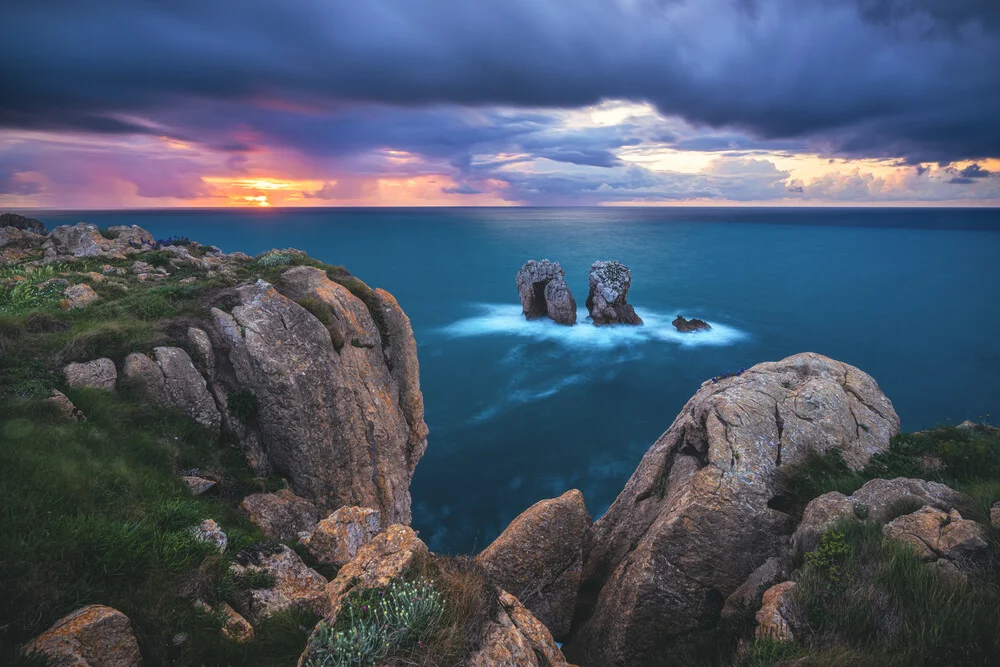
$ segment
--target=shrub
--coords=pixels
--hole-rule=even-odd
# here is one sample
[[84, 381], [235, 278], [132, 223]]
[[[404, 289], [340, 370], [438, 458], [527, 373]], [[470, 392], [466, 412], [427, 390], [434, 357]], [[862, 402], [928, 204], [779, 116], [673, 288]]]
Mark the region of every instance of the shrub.
[[286, 266], [292, 263], [293, 259], [291, 255], [284, 253], [272, 251], [258, 257], [254, 262], [259, 266], [265, 268], [272, 268]]
[[229, 393], [227, 397], [227, 405], [230, 413], [244, 425], [250, 425], [256, 420], [258, 412], [258, 403], [257, 398], [251, 390], [246, 389], [242, 389], [237, 391]]
[[346, 667], [351, 666], [372, 667], [383, 662], [390, 655], [421, 646], [422, 640], [438, 625], [443, 613], [444, 601], [432, 582], [426, 579], [418, 579], [410, 582], [394, 581], [385, 590], [367, 589], [352, 592], [345, 601], [333, 627], [321, 622], [310, 645], [310, 655], [306, 664], [310, 667]]

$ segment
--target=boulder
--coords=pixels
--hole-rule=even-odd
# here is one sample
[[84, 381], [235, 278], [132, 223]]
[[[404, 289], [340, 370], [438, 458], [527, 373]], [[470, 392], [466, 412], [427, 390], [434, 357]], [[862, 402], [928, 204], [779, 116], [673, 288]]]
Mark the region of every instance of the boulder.
[[824, 532], [831, 528], [841, 521], [855, 517], [855, 508], [851, 499], [838, 492], [829, 492], [811, 500], [803, 511], [803, 516], [792, 538], [792, 548], [795, 553], [801, 554], [814, 550], [819, 544]]
[[35, 234], [46, 234], [46, 227], [41, 221], [13, 213], [4, 213], [0, 215], [0, 228], [9, 227], [29, 231]]
[[162, 405], [176, 407], [207, 428], [220, 429], [221, 416], [204, 378], [198, 371], [185, 350], [175, 347], [155, 347], [152, 360], [148, 355], [132, 353], [126, 358], [123, 370], [124, 377], [139, 381], [147, 394], [153, 401]]
[[548, 317], [557, 323], [571, 326], [575, 324], [577, 319], [577, 305], [567, 284], [563, 278], [557, 277], [550, 281], [544, 288], [544, 297]]
[[82, 363], [70, 363], [63, 368], [63, 373], [69, 386], [76, 388], [84, 387], [114, 390], [117, 380], [117, 370], [113, 361], [105, 357], [91, 361]]
[[991, 506], [989, 514], [990, 518], [990, 522], [993, 528], [1000, 530], [1000, 501], [997, 501]]
[[56, 622], [51, 628], [24, 646], [25, 654], [37, 653], [45, 657], [50, 665], [72, 667], [138, 667], [142, 665], [142, 658], [137, 640], [132, 630], [129, 618], [113, 608], [95, 604], [81, 608]]
[[83, 414], [63, 393], [53, 389], [49, 398], [45, 398], [43, 402], [54, 407], [63, 419], [69, 421], [86, 421], [86, 417]]
[[960, 494], [944, 484], [917, 479], [899, 477], [891, 480], [877, 479], [868, 482], [851, 495], [851, 502], [856, 506], [865, 508], [868, 518], [882, 525], [896, 516], [900, 508], [904, 508], [908, 505], [929, 505], [947, 512], [960, 502]]
[[733, 618], [748, 609], [759, 608], [762, 602], [763, 593], [776, 584], [787, 579], [789, 572], [779, 557], [770, 557], [762, 565], [752, 572], [745, 582], [726, 598], [722, 611], [722, 618]]
[[204, 493], [216, 486], [216, 482], [210, 479], [195, 475], [184, 475], [180, 478], [196, 496]]
[[[422, 401], [414, 397], [419, 392], [412, 332], [402, 316], [390, 319], [396, 331], [391, 331], [384, 314], [393, 306], [373, 292], [377, 315], [384, 325], [388, 340], [383, 348], [382, 335], [365, 303], [314, 267], [296, 267], [283, 272], [282, 288], [295, 299], [312, 298], [325, 302], [350, 343], [336, 351], [327, 328], [313, 314], [263, 281], [235, 288], [232, 313], [213, 308], [215, 356], [226, 364], [229, 390], [251, 391], [256, 400], [257, 418], [251, 428], [268, 465], [289, 480], [294, 491], [330, 511], [346, 504], [378, 508], [387, 522], [410, 522], [409, 484], [416, 464], [426, 447], [426, 428], [422, 416]], [[408, 383], [401, 388], [397, 377]]]
[[790, 642], [794, 640], [794, 612], [792, 602], [792, 596], [796, 586], [794, 581], [786, 581], [770, 587], [762, 596], [762, 605], [755, 618], [757, 624], [755, 635], [762, 638], [769, 638], [784, 642]]
[[557, 498], [538, 502], [517, 517], [498, 538], [476, 557], [496, 585], [515, 594], [538, 620], [542, 622], [558, 640], [568, 635], [580, 583], [585, 542], [592, 523], [581, 493], [574, 489]]
[[524, 316], [529, 320], [548, 316], [549, 310], [546, 299], [545, 290], [551, 280], [564, 278], [565, 273], [559, 263], [545, 259], [540, 261], [530, 260], [523, 265], [516, 275], [515, 280], [522, 306]]
[[698, 628], [717, 619], [725, 599], [747, 580], [748, 575], [769, 558], [781, 555], [795, 526], [780, 484], [784, 467], [803, 460], [810, 453], [838, 449], [849, 466], [860, 469], [872, 455], [887, 450], [900, 425], [895, 410], [871, 377], [852, 366], [812, 353], [802, 353], [777, 362], [759, 364], [741, 374], [705, 384], [684, 407], [674, 423], [649, 450], [615, 502], [593, 528], [592, 546], [586, 558], [573, 632], [565, 648], [568, 657], [586, 667], [645, 664], [690, 639]]
[[975, 521], [963, 519], [957, 510], [953, 509], [948, 513], [928, 505], [912, 513], [898, 517], [883, 527], [883, 534], [887, 539], [910, 546], [923, 561], [930, 562], [941, 558], [953, 560], [965, 554], [983, 549], [987, 546], [985, 530]]
[[67, 225], [59, 226], [52, 230], [48, 237], [54, 242], [54, 247], [58, 254], [69, 255], [76, 257], [98, 256], [102, 254], [102, 246], [106, 245], [106, 241], [94, 225], [81, 222], [73, 226]]
[[586, 302], [586, 307], [595, 325], [616, 324], [641, 325], [643, 322], [626, 299], [631, 283], [631, 273], [628, 267], [617, 261], [597, 261], [592, 264], [589, 276], [589, 292]]
[[214, 608], [203, 601], [197, 600], [194, 606], [210, 614], [219, 614], [222, 618], [221, 634], [228, 639], [240, 643], [248, 643], [254, 640], [255, 634], [253, 627], [247, 620], [224, 601], [218, 602]]
[[711, 330], [711, 326], [706, 322], [700, 319], [696, 318], [687, 319], [680, 315], [678, 315], [672, 322], [673, 325], [679, 332], [686, 333]]
[[136, 225], [129, 226], [113, 226], [108, 229], [109, 235], [113, 238], [115, 249], [125, 254], [129, 254], [146, 251], [154, 249], [156, 245], [155, 240], [149, 232]]
[[500, 606], [496, 618], [488, 624], [481, 646], [464, 664], [468, 667], [568, 667], [566, 660], [546, 627], [527, 610], [516, 597], [503, 590], [498, 590]]
[[67, 287], [64, 294], [66, 302], [65, 307], [69, 309], [75, 309], [84, 307], [101, 299], [96, 292], [88, 284], [76, 284]]
[[226, 534], [214, 520], [210, 519], [206, 519], [197, 526], [193, 528], [193, 534], [198, 541], [209, 543], [216, 547], [220, 552], [224, 552], [228, 544], [228, 538]]
[[275, 585], [270, 588], [254, 588], [238, 591], [232, 599], [234, 606], [255, 628], [268, 617], [292, 608], [304, 608], [319, 614], [325, 613], [327, 606], [325, 587], [328, 580], [304, 564], [295, 552], [284, 545], [279, 545], [272, 550], [241, 553], [231, 567], [231, 572], [236, 580], [258, 570], [262, 570], [274, 577]]
[[338, 509], [317, 524], [311, 534], [302, 541], [310, 553], [321, 563], [343, 567], [355, 558], [360, 548], [371, 541], [380, 530], [380, 514], [378, 510], [352, 506], [347, 506]]
[[270, 538], [283, 541], [304, 537], [314, 530], [318, 513], [316, 507], [306, 499], [296, 496], [292, 490], [286, 488], [273, 493], [259, 493], [246, 496], [239, 505], [239, 509]]

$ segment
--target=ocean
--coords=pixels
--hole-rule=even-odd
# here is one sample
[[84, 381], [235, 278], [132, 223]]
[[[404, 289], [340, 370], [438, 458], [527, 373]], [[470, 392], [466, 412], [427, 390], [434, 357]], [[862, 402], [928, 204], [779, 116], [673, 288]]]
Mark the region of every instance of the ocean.
[[[412, 320], [418, 344], [430, 445], [412, 480], [413, 525], [435, 552], [475, 552], [489, 543], [515, 516], [536, 501], [579, 487], [595, 519], [607, 509], [643, 455], [706, 378], [809, 350], [858, 366], [875, 378], [910, 431], [1000, 413], [1000, 210], [972, 209], [549, 208], [197, 210], [29, 213], [51, 226], [83, 220], [97, 225], [138, 224], [160, 238], [177, 235], [252, 255], [272, 248], [297, 247], [324, 261], [343, 265], [370, 285], [392, 291]], [[530, 258], [560, 261], [582, 312], [574, 328], [523, 319], [513, 278], [519, 267]], [[628, 298], [645, 321], [644, 327], [592, 327], [583, 314], [589, 264], [598, 259], [618, 259], [631, 268], [634, 283]], [[707, 320], [714, 330], [697, 335], [679, 335], [669, 322], [678, 314]]]

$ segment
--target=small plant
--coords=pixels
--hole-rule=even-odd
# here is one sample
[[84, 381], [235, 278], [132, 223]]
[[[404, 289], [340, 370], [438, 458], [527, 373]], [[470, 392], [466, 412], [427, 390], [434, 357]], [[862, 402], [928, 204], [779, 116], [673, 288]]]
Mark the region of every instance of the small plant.
[[395, 581], [384, 590], [368, 589], [352, 592], [343, 605], [333, 626], [321, 622], [310, 644], [310, 653], [306, 666], [311, 667], [371, 667], [384, 662], [387, 655], [422, 647], [422, 639], [435, 629], [441, 618], [444, 610], [443, 600], [431, 581], [424, 578], [409, 582]]
[[732, 377], [737, 377], [743, 374], [746, 370], [745, 368], [741, 368], [738, 372], [732, 373], [725, 372], [720, 375], [714, 376], [711, 380], [713, 384], [717, 383], [721, 380], [726, 379]]
[[258, 403], [257, 398], [252, 391], [246, 389], [242, 389], [237, 391], [228, 393], [227, 403], [230, 413], [244, 425], [249, 425], [256, 419], [258, 412]]
[[870, 509], [868, 505], [864, 503], [858, 503], [854, 505], [854, 513], [856, 517], [860, 520], [864, 521], [869, 517]]
[[825, 584], [824, 596], [836, 595], [848, 586], [850, 579], [846, 566], [853, 553], [853, 549], [845, 539], [844, 533], [828, 529], [822, 536], [820, 546], [815, 550], [806, 554], [806, 563], [820, 575]]
[[293, 259], [291, 255], [284, 253], [273, 251], [256, 258], [256, 263], [260, 266], [266, 268], [273, 268], [288, 265], [292, 263]]
[[192, 244], [192, 241], [186, 236], [172, 236], [164, 239], [159, 239], [155, 241], [157, 248], [168, 246], [187, 246]]
[[238, 588], [246, 590], [249, 589], [268, 589], [273, 588], [276, 584], [276, 580], [273, 574], [264, 569], [254, 568], [247, 571], [235, 578], [235, 582]]

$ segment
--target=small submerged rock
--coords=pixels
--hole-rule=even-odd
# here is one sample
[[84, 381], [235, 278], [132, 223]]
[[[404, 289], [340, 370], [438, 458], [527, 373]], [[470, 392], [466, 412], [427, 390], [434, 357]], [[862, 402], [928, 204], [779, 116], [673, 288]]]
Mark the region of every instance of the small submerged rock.
[[677, 330], [683, 333], [687, 333], [712, 330], [712, 328], [708, 323], [700, 319], [696, 318], [687, 319], [680, 315], [678, 315], [672, 323]]
[[640, 325], [644, 322], [635, 312], [633, 307], [626, 301], [631, 282], [631, 273], [628, 267], [618, 261], [597, 261], [592, 264], [589, 279], [589, 292], [586, 302], [587, 309], [595, 325], [620, 324]]

